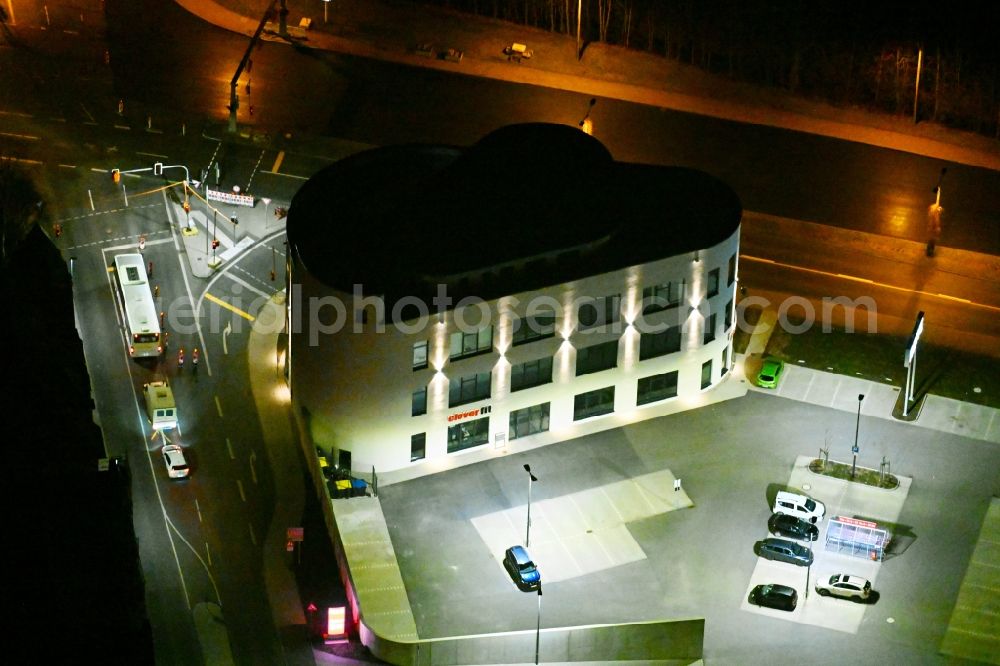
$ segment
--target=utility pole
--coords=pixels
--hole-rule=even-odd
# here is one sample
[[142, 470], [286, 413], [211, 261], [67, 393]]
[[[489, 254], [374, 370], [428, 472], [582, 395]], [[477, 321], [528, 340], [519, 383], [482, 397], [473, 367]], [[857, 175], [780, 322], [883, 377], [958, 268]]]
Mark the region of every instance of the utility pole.
[[[263, 15], [257, 28], [239, 64], [230, 84], [229, 120], [228, 131], [234, 134], [237, 130], [237, 110], [239, 106], [239, 102], [237, 90], [239, 79], [248, 63], [253, 49], [257, 43], [268, 19], [272, 14], [276, 0], [271, 0]], [[281, 0], [279, 32], [282, 36], [287, 34], [285, 21], [288, 10], [285, 6], [285, 0]]]

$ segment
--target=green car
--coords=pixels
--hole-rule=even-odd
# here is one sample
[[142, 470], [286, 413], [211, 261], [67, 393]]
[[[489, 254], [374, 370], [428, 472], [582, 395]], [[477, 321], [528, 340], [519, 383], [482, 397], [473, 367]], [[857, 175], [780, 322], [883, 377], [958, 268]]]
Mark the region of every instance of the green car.
[[776, 388], [781, 375], [783, 371], [783, 361], [772, 357], [766, 357], [757, 376], [757, 385], [763, 388]]

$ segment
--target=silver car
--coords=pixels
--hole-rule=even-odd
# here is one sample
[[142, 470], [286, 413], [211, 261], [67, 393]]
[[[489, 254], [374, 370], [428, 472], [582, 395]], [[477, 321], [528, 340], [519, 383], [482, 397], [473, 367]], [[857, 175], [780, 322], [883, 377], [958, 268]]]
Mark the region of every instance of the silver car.
[[871, 592], [871, 582], [864, 578], [846, 574], [835, 574], [825, 581], [821, 580], [815, 587], [816, 592], [823, 596], [832, 596], [861, 601], [867, 600]]
[[169, 444], [162, 447], [162, 452], [168, 476], [173, 479], [179, 479], [188, 477], [190, 470], [181, 447], [175, 444]]

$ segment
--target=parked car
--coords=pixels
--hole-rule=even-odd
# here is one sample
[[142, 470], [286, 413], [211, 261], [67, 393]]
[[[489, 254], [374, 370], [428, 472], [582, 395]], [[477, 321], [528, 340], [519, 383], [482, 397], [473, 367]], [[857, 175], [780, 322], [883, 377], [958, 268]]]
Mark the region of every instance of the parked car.
[[757, 385], [763, 388], [776, 388], [780, 379], [783, 369], [783, 363], [781, 360], [768, 356], [764, 360], [760, 370], [757, 375]]
[[768, 522], [768, 528], [771, 533], [790, 538], [803, 540], [814, 541], [818, 540], [819, 530], [817, 526], [794, 516], [780, 513], [774, 513], [770, 518]]
[[162, 447], [162, 452], [167, 472], [169, 477], [174, 479], [185, 478], [189, 476], [190, 469], [187, 463], [181, 446], [174, 444], [169, 444]]
[[524, 547], [519, 545], [508, 548], [505, 553], [504, 565], [516, 586], [523, 591], [533, 591], [539, 588], [541, 581], [540, 573]]
[[834, 574], [826, 581], [819, 581], [815, 587], [817, 593], [823, 596], [833, 596], [860, 601], [868, 599], [871, 592], [871, 582], [864, 578], [846, 574]]
[[794, 611], [797, 605], [797, 593], [795, 589], [784, 585], [776, 584], [765, 584], [754, 587], [750, 594], [748, 599], [749, 603], [760, 606], [787, 611]]
[[786, 491], [779, 491], [776, 496], [772, 512], [794, 516], [815, 524], [825, 516], [825, 504], [807, 496]]
[[798, 543], [784, 539], [774, 538], [767, 538], [759, 543], [759, 555], [766, 559], [779, 561], [802, 566], [812, 565], [814, 555], [810, 549]]

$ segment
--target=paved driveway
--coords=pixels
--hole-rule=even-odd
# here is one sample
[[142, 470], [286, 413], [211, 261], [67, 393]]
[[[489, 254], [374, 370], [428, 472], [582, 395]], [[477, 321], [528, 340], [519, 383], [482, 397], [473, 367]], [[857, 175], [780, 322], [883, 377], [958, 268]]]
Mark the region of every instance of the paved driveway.
[[665, 470], [680, 478], [694, 507], [652, 515], [625, 524], [646, 558], [545, 585], [542, 607], [543, 627], [695, 616], [706, 618], [705, 656], [708, 663], [938, 663], [937, 654], [991, 494], [997, 489], [1000, 449], [997, 445], [862, 416], [859, 464], [874, 467], [884, 455], [892, 462], [892, 472], [914, 479], [899, 517], [902, 552], [884, 563], [878, 576], [879, 603], [865, 608], [856, 636], [818, 626], [797, 624], [741, 610], [757, 560], [752, 548], [766, 530], [770, 496], [789, 482], [797, 455], [815, 456], [828, 443], [831, 459], [849, 460], [855, 425], [854, 414], [754, 392], [743, 398], [653, 420], [379, 489], [381, 500], [421, 638], [535, 628], [536, 596], [517, 592], [497, 561], [503, 554], [486, 545], [472, 521], [488, 514], [507, 511], [526, 504], [528, 479], [521, 465], [528, 462], [539, 479], [531, 491], [534, 503]]

